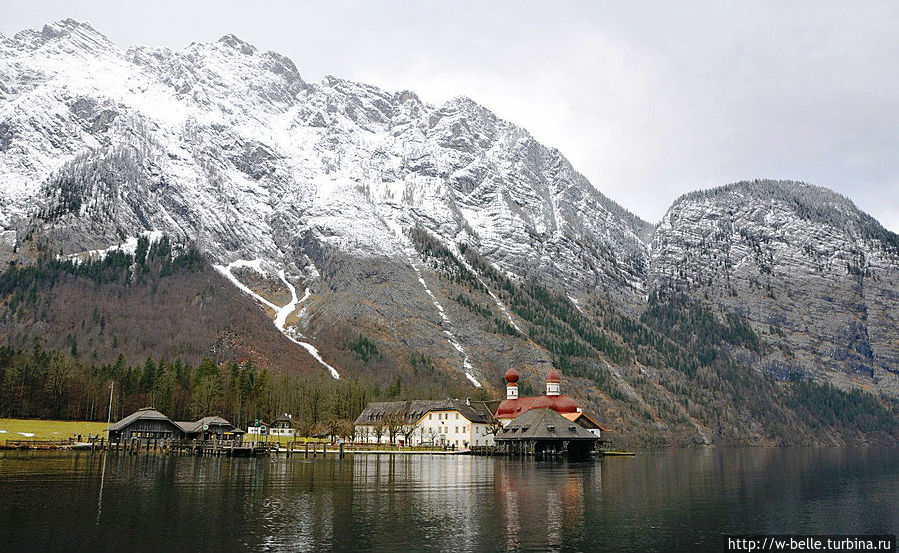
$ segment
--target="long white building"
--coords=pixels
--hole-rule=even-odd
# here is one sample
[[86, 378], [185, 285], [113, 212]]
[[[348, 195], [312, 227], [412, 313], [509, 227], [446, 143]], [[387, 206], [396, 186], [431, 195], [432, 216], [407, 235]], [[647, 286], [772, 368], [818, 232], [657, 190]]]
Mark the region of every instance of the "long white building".
[[377, 402], [369, 404], [355, 421], [355, 441], [365, 443], [378, 443], [390, 445], [428, 445], [454, 447], [458, 449], [465, 449], [475, 446], [493, 446], [493, 438], [499, 427], [488, 408], [480, 403], [463, 402], [455, 399], [442, 400], [421, 400], [394, 402]]

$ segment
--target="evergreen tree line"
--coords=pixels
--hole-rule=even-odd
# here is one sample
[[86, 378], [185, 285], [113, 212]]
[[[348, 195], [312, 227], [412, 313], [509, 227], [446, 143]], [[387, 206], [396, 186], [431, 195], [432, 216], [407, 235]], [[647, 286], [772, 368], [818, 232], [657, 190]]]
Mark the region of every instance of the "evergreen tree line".
[[219, 415], [244, 428], [258, 418], [269, 422], [283, 413], [292, 414], [295, 426], [306, 435], [323, 433], [338, 426], [344, 429], [370, 401], [400, 399], [415, 392], [405, 388], [399, 377], [383, 390], [354, 379], [335, 380], [325, 375], [295, 375], [274, 373], [258, 367], [251, 361], [218, 365], [209, 358], [193, 366], [178, 359], [171, 361], [147, 359], [142, 365], [128, 365], [121, 354], [113, 364], [93, 365], [57, 351], [47, 351], [36, 345], [31, 351], [0, 346], [0, 417], [106, 421], [108, 414], [112, 385], [112, 421], [117, 420], [142, 407], [154, 407], [174, 420], [196, 420], [207, 415]]
[[29, 265], [13, 264], [0, 273], [0, 299], [6, 299], [10, 310], [14, 311], [16, 306], [22, 303], [34, 304], [42, 289], [52, 286], [62, 279], [71, 276], [89, 279], [98, 284], [117, 282], [127, 285], [139, 284], [150, 275], [164, 277], [182, 271], [196, 271], [202, 269], [205, 262], [196, 248], [173, 245], [168, 236], [164, 235], [151, 243], [147, 236], [139, 236], [134, 253], [118, 249], [107, 252], [102, 257], [94, 256], [87, 259], [73, 259], [53, 257], [45, 251], [37, 262]]

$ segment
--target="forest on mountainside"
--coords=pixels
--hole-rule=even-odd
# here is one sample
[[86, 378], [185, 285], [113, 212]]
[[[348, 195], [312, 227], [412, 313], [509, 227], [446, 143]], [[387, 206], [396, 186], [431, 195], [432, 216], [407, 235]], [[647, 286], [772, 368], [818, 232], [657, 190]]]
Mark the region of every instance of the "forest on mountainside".
[[193, 420], [213, 414], [223, 416], [235, 425], [245, 427], [256, 418], [269, 421], [284, 413], [290, 413], [298, 429], [306, 436], [332, 432], [342, 429], [358, 415], [369, 401], [387, 401], [433, 396], [434, 390], [397, 377], [386, 388], [355, 378], [335, 380], [324, 374], [306, 375], [258, 368], [253, 362], [218, 364], [207, 358], [195, 365], [176, 360], [170, 361], [147, 359], [143, 365], [128, 365], [121, 354], [112, 364], [90, 365], [66, 353], [44, 350], [39, 345], [28, 351], [2, 346], [0, 350], [0, 418], [28, 418], [105, 421], [110, 407], [110, 384], [113, 391], [111, 404], [113, 420], [117, 420], [142, 407], [153, 406], [174, 420]]
[[[411, 355], [406, 361], [412, 369], [409, 379], [400, 374], [386, 374], [381, 378], [331, 378], [310, 358], [280, 335], [262, 313], [215, 273], [195, 249], [173, 246], [166, 235], [156, 242], [141, 236], [133, 253], [119, 249], [86, 259], [60, 259], [44, 251], [34, 264], [13, 264], [0, 273], [0, 328], [6, 345], [0, 346], [0, 417], [90, 420], [106, 420], [110, 384], [114, 384], [113, 415], [116, 419], [142, 407], [153, 406], [175, 419], [190, 420], [217, 413], [242, 426], [256, 418], [268, 419], [290, 412], [301, 430], [308, 433], [354, 419], [368, 401], [444, 397], [446, 393], [473, 396], [471, 391], [436, 378], [433, 362], [424, 355]], [[358, 332], [340, 345], [342, 365], [363, 367], [386, 362], [374, 341]], [[211, 333], [221, 327], [242, 344], [230, 347]], [[199, 356], [210, 348], [219, 354], [216, 359]], [[221, 287], [233, 294], [230, 303]]]
[[[173, 249], [167, 238], [153, 243], [141, 238], [134, 253], [114, 250], [101, 259], [67, 260], [44, 254], [34, 265], [12, 265], [0, 275], [0, 325], [6, 345], [0, 347], [0, 416], [105, 420], [109, 387], [114, 382], [113, 417], [150, 405], [179, 420], [219, 413], [236, 424], [289, 412], [305, 434], [348, 424], [369, 401], [470, 397], [487, 401], [503, 392], [499, 381], [477, 391], [454, 379], [423, 352], [412, 352], [400, 359], [391, 345], [358, 329], [332, 335], [329, 351], [346, 373], [334, 381], [300, 350], [285, 340], [257, 306], [227, 284], [194, 249]], [[528, 280], [514, 280], [496, 270], [473, 246], [457, 244], [461, 259], [425, 230], [412, 230], [413, 245], [454, 294], [456, 302], [475, 316], [492, 333], [531, 341], [545, 350], [565, 377], [564, 389], [614, 432], [617, 443], [634, 445], [747, 444], [860, 442], [893, 443], [899, 438], [895, 423], [899, 407], [893, 399], [812, 382], [797, 374], [782, 382], [752, 369], [744, 360], [767, 347], [745, 322], [735, 314], [723, 318], [679, 293], [653, 294], [640, 318], [632, 317], [597, 299], [581, 307], [565, 296]], [[488, 286], [518, 319], [521, 329], [513, 327], [488, 294]], [[524, 381], [522, 394], [541, 394], [539, 385]]]
[[[702, 434], [710, 443], [828, 443], [832, 440], [864, 441], [871, 439], [893, 444], [899, 437], [896, 419], [899, 414], [899, 402], [889, 397], [877, 397], [859, 390], [846, 391], [793, 374], [788, 380], [777, 380], [752, 368], [747, 361], [767, 347], [745, 319], [735, 314], [718, 317], [709, 308], [674, 290], [650, 294], [648, 305], [638, 319], [624, 314], [610, 302], [596, 301], [581, 308], [565, 296], [529, 280], [509, 278], [466, 243], [457, 244], [465, 263], [425, 229], [415, 228], [410, 234], [416, 249], [445, 280], [465, 286], [472, 293], [489, 288], [526, 324], [526, 337], [546, 349], [566, 377], [566, 387], [628, 442], [687, 445], [683, 436]], [[488, 324], [498, 317], [490, 303], [465, 302], [473, 312], [480, 314]]]

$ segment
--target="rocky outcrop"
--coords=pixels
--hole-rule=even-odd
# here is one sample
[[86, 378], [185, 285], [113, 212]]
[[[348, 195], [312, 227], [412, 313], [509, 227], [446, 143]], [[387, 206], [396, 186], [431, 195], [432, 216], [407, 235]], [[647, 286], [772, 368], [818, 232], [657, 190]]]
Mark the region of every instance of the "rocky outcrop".
[[747, 318], [769, 346], [760, 358], [752, 360], [756, 366], [784, 379], [794, 372], [827, 380], [842, 388], [853, 386], [896, 394], [899, 389], [899, 349], [897, 295], [899, 280], [899, 238], [860, 210], [848, 199], [823, 188], [795, 182], [752, 181], [690, 194], [676, 201], [659, 224], [653, 240], [649, 288], [658, 293], [683, 291], [723, 312], [737, 313]]

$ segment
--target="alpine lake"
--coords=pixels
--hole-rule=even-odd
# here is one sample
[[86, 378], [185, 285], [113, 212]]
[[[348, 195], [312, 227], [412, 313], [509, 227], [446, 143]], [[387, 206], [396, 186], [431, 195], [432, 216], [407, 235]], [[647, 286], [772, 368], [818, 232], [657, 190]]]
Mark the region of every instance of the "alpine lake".
[[15, 553], [34, 551], [555, 551], [724, 551], [724, 534], [895, 534], [899, 528], [899, 449], [712, 448], [638, 452], [636, 457], [609, 457], [580, 462], [457, 455], [407, 455], [361, 454], [312, 459], [276, 457], [240, 458], [88, 452], [0, 452], [0, 550]]

